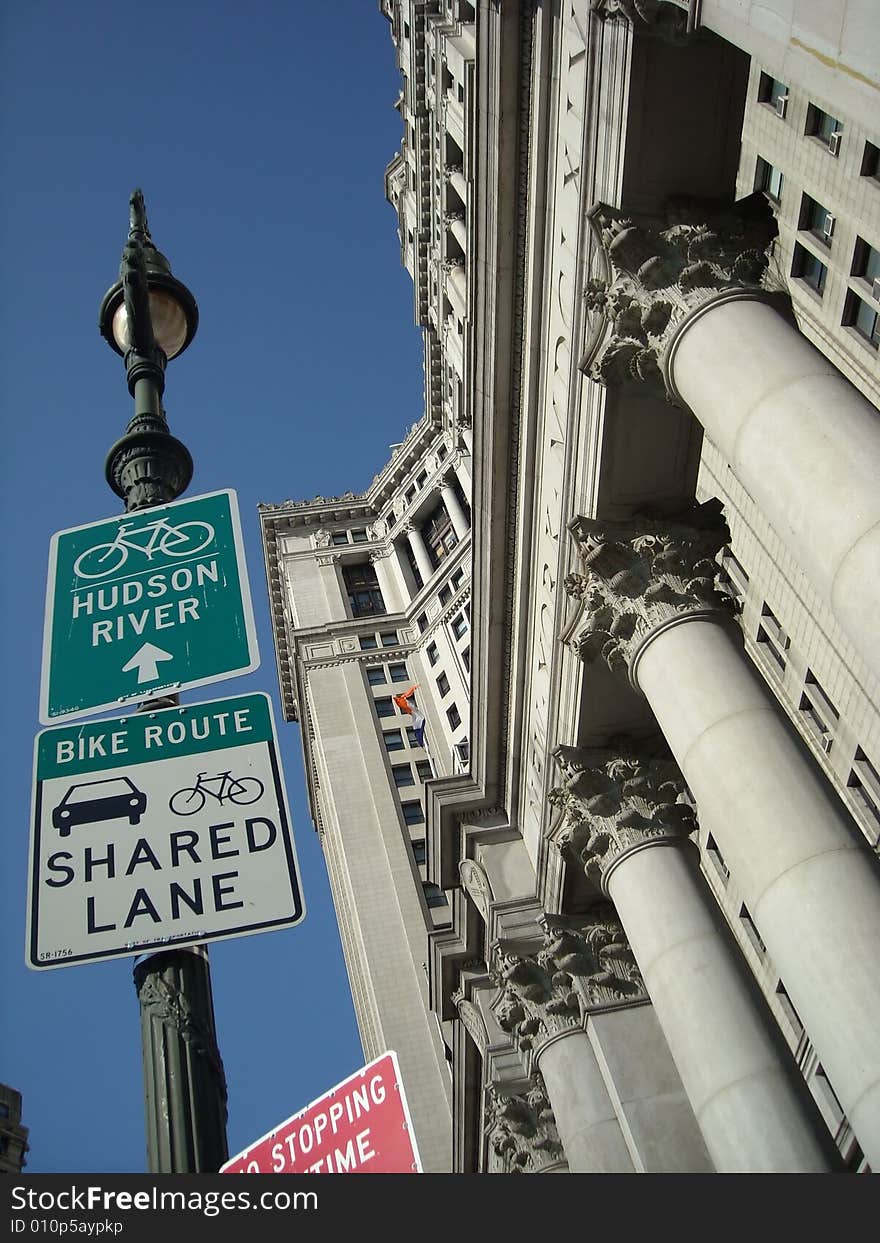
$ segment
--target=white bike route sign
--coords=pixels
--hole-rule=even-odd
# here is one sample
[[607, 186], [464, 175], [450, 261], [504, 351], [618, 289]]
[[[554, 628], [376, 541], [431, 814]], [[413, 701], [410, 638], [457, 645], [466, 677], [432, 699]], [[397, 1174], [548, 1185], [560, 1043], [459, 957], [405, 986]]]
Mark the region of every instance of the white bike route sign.
[[232, 490], [222, 490], [62, 531], [53, 535], [50, 550], [39, 720], [44, 724], [114, 708], [121, 704], [199, 686], [253, 671], [259, 659], [236, 497]]
[[42, 730], [36, 739], [26, 962], [33, 969], [53, 968], [293, 926], [304, 918], [304, 907], [269, 698], [262, 692], [231, 698]]

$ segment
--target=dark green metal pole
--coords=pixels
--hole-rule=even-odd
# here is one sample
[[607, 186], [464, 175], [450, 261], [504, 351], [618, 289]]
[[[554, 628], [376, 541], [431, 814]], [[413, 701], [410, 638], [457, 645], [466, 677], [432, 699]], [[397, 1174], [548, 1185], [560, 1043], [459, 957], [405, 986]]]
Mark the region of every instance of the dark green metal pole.
[[[226, 1080], [217, 1043], [207, 948], [199, 945], [150, 954], [135, 962], [134, 979], [140, 1005], [143, 1056], [148, 1165], [151, 1173], [189, 1173], [216, 1172], [228, 1157]], [[128, 318], [128, 344], [125, 361], [129, 389], [136, 409], [124, 435], [109, 451], [105, 473], [112, 490], [125, 501], [126, 513], [172, 502], [187, 488], [194, 468], [188, 449], [170, 434], [162, 405], [166, 356], [155, 340], [149, 302], [149, 285], [173, 291], [192, 317], [190, 337], [198, 317], [193, 296], [171, 276], [169, 263], [154, 247], [147, 225], [143, 195], [137, 190], [132, 196], [130, 230], [120, 269], [121, 292]], [[111, 335], [111, 315], [120, 302], [118, 283], [103, 300], [100, 329], [117, 351]], [[145, 702], [138, 711], [149, 711], [175, 704], [176, 695]]]

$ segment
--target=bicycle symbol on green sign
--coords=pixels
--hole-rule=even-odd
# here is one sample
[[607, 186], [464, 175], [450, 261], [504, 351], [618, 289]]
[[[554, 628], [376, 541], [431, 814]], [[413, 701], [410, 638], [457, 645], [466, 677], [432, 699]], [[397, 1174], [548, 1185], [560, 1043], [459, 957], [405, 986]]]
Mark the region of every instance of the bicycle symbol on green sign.
[[[246, 805], [254, 803], [262, 796], [264, 789], [263, 783], [254, 777], [234, 778], [229, 770], [208, 778], [205, 773], [198, 773], [194, 786], [182, 789], [174, 793], [169, 800], [169, 807], [174, 814], [181, 816], [193, 815], [202, 810], [209, 796], [221, 803], [228, 801], [238, 805]], [[213, 788], [212, 783], [219, 783]]]
[[125, 565], [130, 552], [142, 553], [150, 561], [157, 553], [176, 558], [195, 555], [209, 545], [215, 536], [214, 527], [209, 523], [196, 520], [173, 525], [164, 518], [159, 518], [135, 528], [133, 523], [121, 523], [113, 541], [97, 545], [84, 551], [74, 562], [73, 571], [78, 577], [96, 579], [118, 571]]

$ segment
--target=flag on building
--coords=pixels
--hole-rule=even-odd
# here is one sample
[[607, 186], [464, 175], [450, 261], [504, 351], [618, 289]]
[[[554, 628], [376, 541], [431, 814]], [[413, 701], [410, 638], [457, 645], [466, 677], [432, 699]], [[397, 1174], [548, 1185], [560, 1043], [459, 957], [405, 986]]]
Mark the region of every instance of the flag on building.
[[398, 695], [393, 697], [393, 701], [401, 712], [412, 716], [412, 725], [417, 746], [424, 746], [425, 717], [412, 701], [418, 686], [414, 685], [407, 690]]

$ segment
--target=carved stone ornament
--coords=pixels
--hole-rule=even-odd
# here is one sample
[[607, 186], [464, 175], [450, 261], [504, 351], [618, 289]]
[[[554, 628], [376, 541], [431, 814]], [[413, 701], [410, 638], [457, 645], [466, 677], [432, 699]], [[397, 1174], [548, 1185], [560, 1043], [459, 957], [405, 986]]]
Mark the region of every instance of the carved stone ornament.
[[487, 1028], [479, 1008], [471, 1001], [461, 995], [457, 994], [453, 999], [457, 1008], [459, 1018], [479, 1049], [481, 1056], [485, 1057], [489, 1041]]
[[621, 18], [628, 20], [636, 29], [674, 43], [684, 42], [689, 37], [687, 11], [672, 3], [665, 3], [660, 0], [591, 0], [590, 10], [603, 20]]
[[319, 566], [331, 566], [338, 562], [340, 558], [338, 553], [333, 553], [320, 555], [316, 557], [316, 561]]
[[613, 671], [628, 671], [635, 686], [634, 659], [653, 631], [677, 618], [710, 612], [733, 615], [733, 603], [714, 586], [719, 567], [714, 558], [730, 538], [719, 500], [711, 499], [673, 518], [655, 518], [639, 515], [627, 521], [615, 522], [579, 518], [569, 525], [580, 549], [583, 572], [569, 574], [563, 581], [566, 593], [581, 604], [583, 619], [569, 643], [586, 664], [602, 658]]
[[555, 756], [563, 778], [562, 784], [549, 792], [548, 799], [563, 811], [564, 827], [558, 843], [582, 864], [588, 877], [604, 889], [608, 871], [631, 851], [652, 844], [683, 842], [697, 829], [696, 813], [688, 801], [685, 783], [677, 764], [669, 755], [651, 755], [630, 740], [620, 739], [603, 748], [558, 747]]
[[313, 546], [316, 548], [328, 547], [331, 542], [331, 533], [323, 528], [313, 534]]
[[484, 868], [474, 860], [466, 859], [459, 862], [459, 873], [463, 886], [485, 922], [488, 923], [489, 915], [489, 907], [494, 898], [489, 878]]
[[531, 1077], [527, 1091], [517, 1093], [498, 1084], [488, 1084], [485, 1090], [484, 1130], [488, 1140], [488, 1173], [540, 1173], [546, 1166], [557, 1164], [564, 1159], [563, 1147], [559, 1139], [555, 1119], [542, 1078], [536, 1070]]
[[759, 191], [733, 205], [684, 200], [669, 201], [665, 219], [640, 213], [624, 213], [603, 203], [596, 203], [586, 215], [605, 252], [611, 272], [610, 280], [591, 278], [584, 293], [587, 312], [604, 317], [607, 327], [604, 341], [589, 363], [589, 375], [599, 383], [621, 385], [643, 391], [646, 387], [673, 400], [676, 394], [666, 372], [667, 353], [683, 321], [707, 302], [727, 290], [759, 291], [768, 265], [768, 249], [777, 232], [775, 218], [764, 194]]
[[514, 1038], [521, 1052], [542, 1046], [550, 1037], [581, 1028], [583, 1016], [589, 1009], [644, 998], [644, 984], [622, 927], [611, 904], [599, 903], [575, 923], [562, 916], [545, 915], [539, 920], [544, 934], [544, 946], [525, 954], [499, 940], [493, 944], [490, 978], [501, 990], [491, 1005], [500, 1027]]

